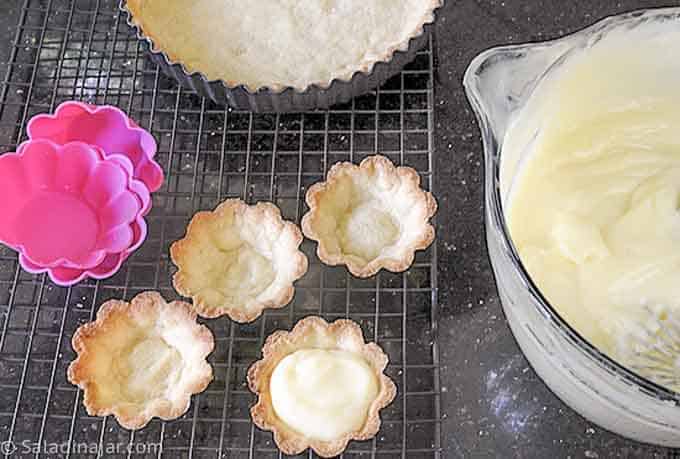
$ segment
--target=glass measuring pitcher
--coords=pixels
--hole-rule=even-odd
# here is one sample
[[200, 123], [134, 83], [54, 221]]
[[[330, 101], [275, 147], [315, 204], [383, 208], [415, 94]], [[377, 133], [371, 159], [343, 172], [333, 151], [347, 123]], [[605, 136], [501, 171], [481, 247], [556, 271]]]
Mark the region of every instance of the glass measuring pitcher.
[[[528, 275], [511, 240], [504, 213], [504, 205], [512, 179], [522, 158], [505, 156], [503, 145], [508, 127], [531, 98], [538, 84], [553, 74], [572, 54], [588, 48], [614, 30], [631, 29], [653, 21], [674, 21], [680, 28], [680, 7], [639, 11], [606, 19], [584, 30], [554, 41], [496, 48], [483, 52], [472, 61], [464, 78], [466, 92], [480, 125], [485, 153], [485, 208], [487, 245], [504, 311], [518, 344], [537, 373], [558, 397], [588, 419], [611, 431], [639, 441], [671, 447], [680, 447], [680, 394], [660, 386], [622, 366], [599, 351], [563, 319], [544, 297]], [[541, 129], [538, 124], [527, 128], [528, 132]], [[520, 156], [527, 150], [516, 150]], [[509, 161], [512, 166], [500, 168]]]

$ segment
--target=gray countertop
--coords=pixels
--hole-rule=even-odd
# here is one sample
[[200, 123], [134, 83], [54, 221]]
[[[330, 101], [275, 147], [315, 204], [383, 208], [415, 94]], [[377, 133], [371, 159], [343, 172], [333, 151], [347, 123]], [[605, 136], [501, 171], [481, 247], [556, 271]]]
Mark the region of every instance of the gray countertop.
[[640, 8], [656, 6], [679, 6], [680, 2], [632, 0], [619, 1], [605, 0], [448, 0], [436, 30], [437, 57], [436, 96], [436, 162], [438, 198], [442, 209], [439, 214], [439, 280], [441, 313], [440, 336], [444, 414], [443, 441], [446, 457], [554, 457], [558, 458], [673, 457], [673, 451], [628, 441], [589, 423], [561, 402], [537, 377], [518, 348], [504, 319], [487, 256], [483, 230], [482, 183], [482, 147], [478, 127], [465, 97], [461, 81], [468, 62], [481, 51], [496, 45], [548, 39], [580, 29], [606, 16]]
[[[647, 6], [680, 5], [680, 1], [610, 0], [448, 0], [436, 29], [437, 62], [436, 89], [436, 179], [440, 205], [438, 234], [440, 273], [439, 279], [441, 312], [440, 335], [444, 424], [443, 434], [444, 457], [605, 458], [617, 456], [630, 457], [672, 457], [672, 451], [643, 445], [622, 439], [586, 421], [558, 400], [537, 377], [520, 352], [506, 324], [499, 302], [487, 257], [483, 231], [481, 142], [477, 126], [464, 94], [461, 82], [465, 67], [478, 52], [495, 45], [552, 38], [586, 26], [607, 15]], [[6, 58], [20, 2], [3, 0], [0, 4], [0, 71]]]

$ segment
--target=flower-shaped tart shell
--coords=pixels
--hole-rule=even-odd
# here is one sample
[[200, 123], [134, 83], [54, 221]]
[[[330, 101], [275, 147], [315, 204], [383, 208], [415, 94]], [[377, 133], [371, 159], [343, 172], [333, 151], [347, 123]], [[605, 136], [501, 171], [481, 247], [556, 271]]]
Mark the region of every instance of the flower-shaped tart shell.
[[142, 429], [154, 416], [166, 420], [178, 418], [189, 409], [191, 395], [204, 390], [213, 378], [212, 366], [205, 360], [214, 348], [214, 337], [208, 328], [196, 322], [196, 314], [188, 304], [178, 301], [167, 303], [156, 291], [138, 294], [130, 303], [116, 300], [107, 301], [98, 311], [96, 320], [79, 327], [71, 342], [78, 356], [68, 367], [68, 380], [84, 390], [84, 405], [89, 415], [96, 416], [114, 415], [121, 426], [130, 429]]
[[138, 218], [138, 221], [131, 225], [133, 232], [133, 245], [128, 249], [123, 252], [112, 254], [108, 254], [100, 264], [92, 268], [86, 269], [79, 269], [63, 267], [47, 268], [37, 265], [28, 260], [25, 256], [20, 255], [19, 260], [23, 269], [33, 274], [40, 274], [47, 272], [50, 278], [55, 284], [66, 287], [76, 284], [89, 277], [90, 278], [102, 280], [113, 276], [121, 267], [134, 250], [140, 246], [145, 240], [147, 233], [147, 228], [146, 223], [143, 218]]
[[393, 272], [403, 272], [413, 263], [415, 251], [427, 248], [434, 241], [435, 231], [429, 220], [436, 213], [437, 205], [434, 195], [420, 188], [420, 175], [411, 167], [397, 167], [386, 157], [376, 155], [365, 158], [358, 166], [348, 162], [337, 163], [330, 169], [325, 182], [316, 183], [307, 191], [306, 200], [310, 210], [302, 219], [302, 228], [305, 236], [318, 242], [317, 254], [321, 261], [330, 265], [345, 265], [353, 275], [363, 278], [372, 276], [383, 268]]
[[[380, 411], [394, 400], [397, 390], [391, 379], [383, 373], [388, 363], [388, 357], [376, 343], [365, 343], [360, 326], [354, 322], [344, 319], [337, 320], [330, 324], [320, 317], [310, 316], [297, 323], [291, 332], [283, 331], [276, 331], [268, 337], [262, 350], [263, 359], [256, 362], [250, 367], [247, 375], [250, 390], [258, 396], [258, 402], [250, 409], [253, 422], [261, 429], [273, 432], [276, 443], [284, 454], [295, 455], [310, 447], [321, 457], [333, 457], [343, 452], [350, 440], [368, 440], [376, 435], [381, 426]], [[272, 375], [278, 364], [287, 356], [297, 351], [307, 349], [341, 350], [360, 355], [375, 373], [380, 391], [370, 406], [364, 423], [361, 429], [346, 434], [332, 441], [325, 441], [309, 438], [291, 428], [277, 416], [274, 410], [270, 388]]]
[[227, 199], [213, 211], [198, 212], [191, 220], [185, 238], [174, 243], [171, 248], [171, 257], [178, 270], [173, 279], [174, 288], [181, 294], [193, 299], [194, 308], [202, 317], [213, 318], [226, 314], [237, 322], [250, 322], [256, 319], [264, 309], [283, 307], [291, 301], [294, 293], [293, 283], [307, 271], [308, 264], [306, 256], [298, 249], [303, 239], [300, 229], [292, 222], [284, 221], [278, 208], [271, 203], [261, 202], [251, 206], [238, 199]]

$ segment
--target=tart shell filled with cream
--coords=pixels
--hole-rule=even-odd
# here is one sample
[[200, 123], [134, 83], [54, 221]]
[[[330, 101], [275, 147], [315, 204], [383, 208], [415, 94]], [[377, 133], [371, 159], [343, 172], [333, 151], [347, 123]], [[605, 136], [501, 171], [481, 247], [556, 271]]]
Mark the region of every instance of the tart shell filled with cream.
[[380, 428], [379, 411], [390, 404], [396, 395], [396, 386], [383, 372], [388, 362], [387, 356], [376, 343], [365, 343], [359, 326], [350, 320], [338, 320], [330, 324], [318, 317], [309, 317], [300, 321], [291, 332], [280, 331], [269, 336], [263, 349], [263, 359], [257, 362], [248, 370], [248, 381], [251, 390], [258, 395], [258, 402], [250, 411], [256, 426], [273, 432], [277, 445], [285, 454], [298, 454], [309, 447], [324, 458], [340, 454], [351, 440], [365, 440], [374, 437]]
[[420, 188], [420, 177], [414, 169], [407, 167], [397, 167], [386, 157], [376, 155], [364, 159], [359, 166], [347, 162], [335, 164], [329, 172], [326, 181], [313, 185], [306, 194], [306, 200], [310, 210], [302, 219], [303, 232], [308, 238], [318, 241], [317, 255], [325, 263], [331, 265], [345, 264], [353, 275], [360, 277], [370, 277], [383, 268], [396, 272], [404, 271], [413, 263], [415, 251], [427, 248], [434, 240], [435, 232], [429, 221], [436, 211], [437, 204], [432, 194]]
[[290, 302], [294, 293], [293, 283], [307, 271], [307, 258], [298, 248], [304, 238], [295, 223], [284, 221], [278, 208], [273, 204], [263, 202], [250, 206], [238, 199], [228, 199], [211, 212], [199, 212], [191, 220], [185, 238], [174, 243], [171, 248], [171, 256], [174, 263], [179, 269], [172, 280], [176, 289], [183, 296], [192, 297], [195, 310], [203, 317], [214, 318], [226, 314], [236, 322], [249, 322], [254, 320], [267, 308], [280, 308]]
[[88, 413], [93, 416], [114, 415], [122, 426], [129, 429], [142, 429], [154, 416], [165, 420], [176, 419], [188, 410], [191, 395], [203, 391], [213, 378], [212, 366], [205, 360], [214, 348], [214, 337], [208, 328], [196, 322], [196, 315], [188, 304], [181, 302], [167, 303], [157, 292], [145, 292], [135, 297], [130, 303], [116, 300], [107, 301], [98, 311], [96, 321], [81, 326], [74, 335], [72, 345], [78, 355], [68, 368], [68, 380], [84, 390], [84, 404]]

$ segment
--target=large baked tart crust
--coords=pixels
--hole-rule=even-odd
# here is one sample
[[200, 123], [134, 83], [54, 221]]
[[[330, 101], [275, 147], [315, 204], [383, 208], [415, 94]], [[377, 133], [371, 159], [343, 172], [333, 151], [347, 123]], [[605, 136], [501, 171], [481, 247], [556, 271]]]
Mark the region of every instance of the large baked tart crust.
[[426, 24], [434, 22], [434, 11], [442, 5], [442, 0], [398, 0], [365, 2], [360, 0], [309, 0], [305, 2], [260, 0], [217, 0], [213, 1], [177, 0], [126, 0], [126, 9], [131, 13], [131, 21], [151, 43], [153, 51], [163, 53], [170, 63], [180, 63], [186, 73], [200, 72], [207, 80], [222, 81], [230, 87], [243, 86], [253, 93], [265, 88], [279, 92], [291, 87], [301, 92], [314, 85], [326, 90], [335, 80], [350, 81], [356, 73], [369, 73], [378, 62], [389, 62], [397, 51], [406, 51], [414, 38], [422, 36]]

